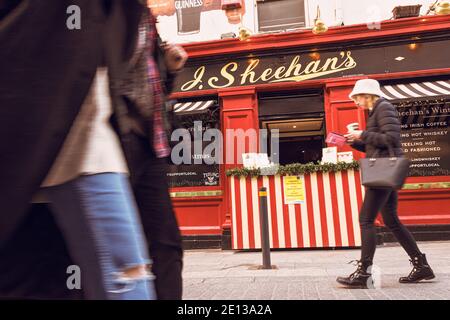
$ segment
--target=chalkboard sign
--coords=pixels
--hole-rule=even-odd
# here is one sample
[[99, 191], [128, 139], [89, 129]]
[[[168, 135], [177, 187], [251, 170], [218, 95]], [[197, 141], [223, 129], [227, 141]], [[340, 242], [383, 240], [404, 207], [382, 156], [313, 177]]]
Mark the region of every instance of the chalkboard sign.
[[402, 145], [405, 156], [411, 160], [409, 176], [433, 176], [450, 175], [450, 136], [449, 132], [450, 112], [450, 99], [439, 99], [437, 100], [427, 100], [423, 101], [407, 102], [397, 105], [397, 111], [401, 121], [402, 129], [401, 133]]
[[[169, 171], [167, 174], [169, 185], [169, 187], [185, 187], [208, 186], [218, 186], [220, 183], [220, 177], [219, 164], [206, 164], [204, 160], [202, 160], [202, 164], [194, 164], [194, 159], [202, 159], [208, 156], [214, 157], [215, 154], [208, 155], [204, 152], [201, 154], [196, 154], [194, 151], [194, 146], [192, 143], [191, 154], [191, 164], [181, 164], [177, 165], [173, 163], [169, 165]], [[220, 128], [220, 112], [218, 105], [211, 107], [204, 112], [195, 114], [195, 113], [177, 116], [177, 122], [180, 128], [185, 128], [190, 132], [192, 141], [193, 141], [194, 122], [202, 124], [202, 129], [203, 131], [214, 128]], [[202, 141], [203, 146], [202, 151], [212, 142], [206, 141]]]

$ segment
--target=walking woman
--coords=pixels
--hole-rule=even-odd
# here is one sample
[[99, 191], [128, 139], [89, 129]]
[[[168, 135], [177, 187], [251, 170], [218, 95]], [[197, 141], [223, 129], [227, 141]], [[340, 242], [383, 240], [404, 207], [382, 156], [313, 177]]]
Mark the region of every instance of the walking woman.
[[[147, 7], [137, 0], [122, 1], [118, 0], [101, 1], [79, 0], [9, 1], [9, 5], [1, 8], [0, 33], [0, 125], [0, 253], [24, 218], [34, 195], [44, 196], [63, 234], [73, 261], [79, 267], [82, 286], [86, 297], [90, 299], [147, 300], [155, 298], [153, 277], [146, 268], [150, 262], [142, 228], [128, 178], [128, 170], [120, 142], [109, 121], [114, 109], [119, 87], [135, 47], [141, 15]], [[69, 29], [68, 11], [81, 13], [79, 29]], [[8, 265], [10, 271], [15, 265]]]
[[[356, 271], [347, 277], [338, 277], [337, 282], [349, 287], [367, 288], [376, 247], [376, 231], [374, 223], [379, 211], [381, 211], [384, 223], [391, 231], [410, 257], [413, 268], [409, 275], [399, 279], [400, 283], [414, 283], [435, 278], [434, 274], [427, 261], [425, 255], [419, 249], [413, 236], [400, 221], [397, 212], [398, 195], [396, 190], [390, 189], [380, 189], [366, 188], [365, 195], [359, 218], [362, 242], [361, 257], [358, 262]], [[349, 97], [356, 102], [358, 107], [369, 111], [369, 117], [367, 123], [366, 130], [350, 130], [346, 136], [348, 142], [354, 149], [366, 153], [366, 157], [389, 157], [389, 146], [393, 151], [396, 157], [403, 157], [400, 139], [400, 124], [394, 106], [384, 98], [378, 82], [372, 79], [358, 80]]]

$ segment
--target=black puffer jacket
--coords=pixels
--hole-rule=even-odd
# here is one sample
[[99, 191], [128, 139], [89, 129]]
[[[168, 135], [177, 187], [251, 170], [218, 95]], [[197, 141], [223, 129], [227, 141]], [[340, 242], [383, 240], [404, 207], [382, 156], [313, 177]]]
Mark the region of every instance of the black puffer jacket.
[[366, 157], [389, 157], [389, 146], [391, 146], [393, 154], [398, 157], [403, 156], [403, 152], [401, 146], [400, 135], [401, 125], [394, 106], [384, 98], [380, 98], [375, 104], [373, 109], [370, 112], [366, 127], [361, 136], [361, 139], [354, 142], [351, 146], [355, 149], [366, 153]]

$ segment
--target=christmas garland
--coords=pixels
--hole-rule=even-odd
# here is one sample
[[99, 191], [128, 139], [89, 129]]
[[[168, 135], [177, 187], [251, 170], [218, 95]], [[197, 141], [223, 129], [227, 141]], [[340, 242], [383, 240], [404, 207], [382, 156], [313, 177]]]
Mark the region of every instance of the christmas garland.
[[[297, 163], [280, 166], [276, 169], [275, 175], [297, 175], [313, 173], [318, 172], [335, 172], [349, 170], [353, 169], [358, 171], [359, 165], [358, 161], [354, 161], [347, 163], [348, 162], [328, 163], [314, 163], [312, 162], [304, 164]], [[257, 177], [263, 175], [267, 175], [261, 172], [261, 169], [253, 169], [240, 167], [227, 170], [226, 173], [227, 176], [246, 177], [248, 176], [253, 177]]]

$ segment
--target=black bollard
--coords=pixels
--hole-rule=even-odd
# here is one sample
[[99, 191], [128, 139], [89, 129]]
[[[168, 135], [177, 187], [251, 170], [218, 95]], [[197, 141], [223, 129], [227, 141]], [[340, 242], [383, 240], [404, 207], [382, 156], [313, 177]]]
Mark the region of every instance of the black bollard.
[[267, 190], [264, 186], [259, 190], [260, 208], [261, 242], [262, 254], [263, 262], [262, 269], [272, 269], [270, 255], [269, 226], [268, 221], [267, 198]]

